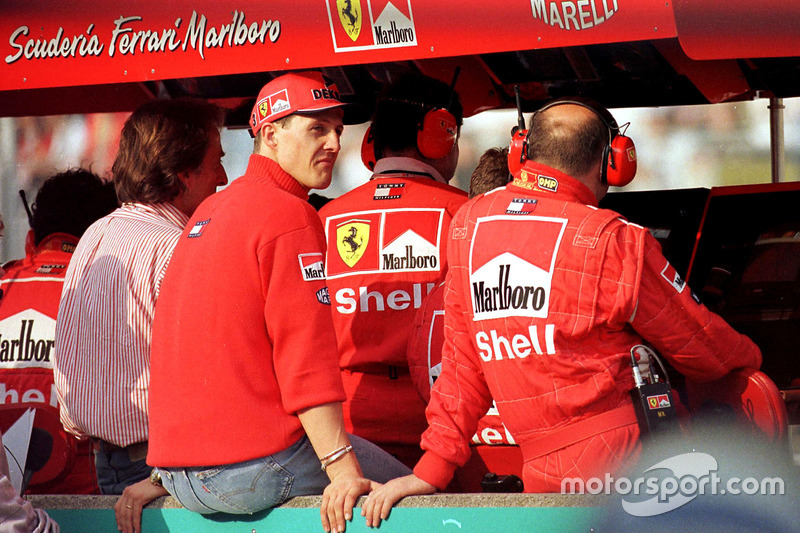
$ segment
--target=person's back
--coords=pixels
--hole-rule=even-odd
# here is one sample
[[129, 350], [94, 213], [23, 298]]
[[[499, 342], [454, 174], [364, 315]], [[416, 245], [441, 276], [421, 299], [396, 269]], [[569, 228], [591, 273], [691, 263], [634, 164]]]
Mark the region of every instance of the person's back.
[[596, 208], [611, 184], [625, 184], [635, 173], [635, 150], [606, 109], [591, 101], [568, 99], [553, 101], [533, 115], [527, 141], [527, 160], [508, 186], [472, 199], [458, 212], [451, 226], [445, 305], [445, 341], [441, 374], [433, 388], [427, 414], [429, 424], [421, 443], [426, 452], [410, 476], [376, 489], [361, 508], [369, 526], [377, 525], [391, 503], [404, 496], [441, 490], [468, 456], [464, 447], [493, 398], [501, 417], [523, 452], [523, 479], [525, 492], [560, 492], [566, 480], [606, 479], [632, 460], [640, 449], [640, 429], [630, 393], [634, 388], [634, 353], [646, 344], [662, 354], [679, 372], [697, 379], [712, 380], [740, 367], [758, 368], [762, 359], [757, 347], [701, 304], [675, 274], [648, 230], [622, 220], [617, 213]]
[[55, 380], [61, 407], [61, 419], [67, 431], [92, 440], [99, 487], [104, 494], [118, 494], [137, 481], [147, 478], [151, 470], [145, 462], [148, 436], [147, 406], [151, 325], [161, 280], [173, 249], [189, 216], [203, 199], [227, 182], [219, 137], [223, 116], [221, 109], [209, 103], [190, 99], [152, 101], [140, 107], [127, 119], [120, 138], [120, 147], [111, 171], [121, 207], [94, 223], [83, 235], [67, 270], [56, 327]]
[[[444, 278], [447, 266], [446, 237], [451, 218], [467, 198], [465, 192], [448, 184], [453, 175], [458, 157], [458, 131], [463, 117], [457, 94], [447, 84], [422, 76], [408, 76], [387, 87], [379, 97], [371, 128], [377, 160], [371, 180], [325, 205], [320, 211], [327, 238], [326, 272], [347, 399], [343, 406], [347, 430], [379, 444], [411, 465], [419, 455], [419, 438], [425, 427], [424, 404], [417, 394], [409, 374], [406, 349], [415, 314], [425, 298]], [[426, 121], [443, 113], [445, 118], [435, 124], [432, 136], [444, 137], [443, 148], [425, 137]], [[435, 129], [445, 124], [445, 131]]]
[[31, 479], [27, 493], [89, 494], [98, 492], [90, 444], [66, 433], [58, 423], [58, 404], [53, 375], [53, 359], [56, 318], [66, 270], [80, 237], [91, 223], [115, 209], [118, 205], [113, 186], [89, 171], [76, 169], [52, 176], [40, 187], [31, 211], [30, 222], [32, 228], [26, 241], [26, 257], [4, 265], [5, 273], [0, 280], [0, 337], [7, 346], [17, 343], [18, 349], [6, 348], [0, 354], [0, 403], [7, 404], [19, 403], [37, 407], [36, 426], [52, 420], [47, 430], [55, 431], [51, 459]]

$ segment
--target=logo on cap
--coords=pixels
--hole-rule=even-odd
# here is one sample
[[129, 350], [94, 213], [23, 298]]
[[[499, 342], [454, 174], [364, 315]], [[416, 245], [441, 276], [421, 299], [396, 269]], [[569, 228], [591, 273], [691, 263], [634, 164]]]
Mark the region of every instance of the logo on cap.
[[273, 115], [289, 110], [291, 106], [287, 90], [284, 89], [267, 97], [266, 99], [259, 103], [258, 108], [262, 119], [266, 119]]

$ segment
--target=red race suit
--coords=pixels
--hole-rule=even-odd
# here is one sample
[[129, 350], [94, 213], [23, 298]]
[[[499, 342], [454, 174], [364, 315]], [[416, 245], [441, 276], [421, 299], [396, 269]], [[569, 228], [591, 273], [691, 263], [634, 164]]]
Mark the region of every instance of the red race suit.
[[425, 298], [444, 278], [447, 266], [445, 238], [452, 217], [467, 198], [466, 192], [444, 183], [434, 168], [414, 159], [392, 157], [379, 160], [371, 180], [325, 205], [320, 211], [327, 239], [326, 272], [338, 345], [340, 365], [347, 398], [343, 406], [346, 426], [349, 431], [382, 446], [412, 466], [420, 456], [419, 439], [425, 428], [425, 404], [418, 395], [409, 374], [406, 350], [415, 314]]
[[54, 439], [50, 459], [31, 479], [28, 492], [43, 494], [98, 494], [91, 444], [88, 440], [79, 441], [76, 437], [65, 432], [59, 421], [59, 408], [53, 378], [53, 352], [56, 318], [66, 269], [78, 241], [76, 237], [61, 233], [52, 234], [34, 248], [31, 231], [26, 246], [26, 257], [4, 265], [5, 272], [0, 283], [0, 407], [16, 404], [25, 404], [37, 408], [33, 425], [49, 432]]
[[524, 172], [509, 185], [473, 199], [460, 210], [452, 222], [448, 245], [449, 263], [445, 297], [445, 342], [442, 371], [434, 387], [427, 413], [429, 425], [421, 441], [426, 453], [414, 469], [417, 477], [444, 489], [456, 468], [469, 457], [469, 441], [494, 398], [502, 420], [523, 452], [523, 479], [526, 492], [560, 492], [565, 478], [600, 478], [617, 470], [640, 451], [639, 432], [629, 393], [634, 386], [630, 363], [630, 348], [646, 341], [668, 359], [677, 370], [694, 379], [714, 380], [738, 367], [760, 367], [760, 349], [700, 303], [662, 255], [660, 246], [646, 229], [627, 222], [612, 211], [596, 209], [597, 199], [585, 185], [554, 169], [538, 165], [535, 172]]
[[[441, 283], [430, 294], [417, 312], [408, 344], [408, 360], [410, 375], [418, 393], [426, 404], [430, 401], [430, 390], [441, 372], [442, 349], [444, 342], [444, 294], [445, 284]], [[517, 445], [512, 436], [502, 423], [494, 402], [485, 415], [480, 419], [477, 430], [471, 441], [471, 445]]]

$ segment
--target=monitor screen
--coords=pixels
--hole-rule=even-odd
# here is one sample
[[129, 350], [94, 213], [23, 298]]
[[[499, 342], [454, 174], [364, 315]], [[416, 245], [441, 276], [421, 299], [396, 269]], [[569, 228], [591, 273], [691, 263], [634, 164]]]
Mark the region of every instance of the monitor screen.
[[780, 387], [789, 387], [795, 378], [800, 378], [800, 183], [714, 188], [711, 192], [687, 278], [688, 284], [709, 308], [723, 317], [738, 331], [748, 336], [761, 348], [764, 360], [762, 370]]
[[696, 238], [710, 189], [697, 188], [675, 190], [619, 192], [607, 194], [600, 203], [600, 207], [618, 212], [631, 222], [647, 227], [662, 246], [662, 252], [679, 274], [685, 278]]

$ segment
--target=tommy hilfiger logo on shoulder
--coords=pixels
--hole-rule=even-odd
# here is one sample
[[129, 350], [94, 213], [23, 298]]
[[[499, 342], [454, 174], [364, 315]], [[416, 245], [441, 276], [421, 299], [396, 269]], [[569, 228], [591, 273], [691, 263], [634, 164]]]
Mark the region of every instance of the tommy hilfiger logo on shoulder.
[[210, 219], [205, 220], [196, 222], [195, 224], [189, 232], [187, 236], [189, 238], [195, 238], [201, 236], [206, 226], [210, 222]]

